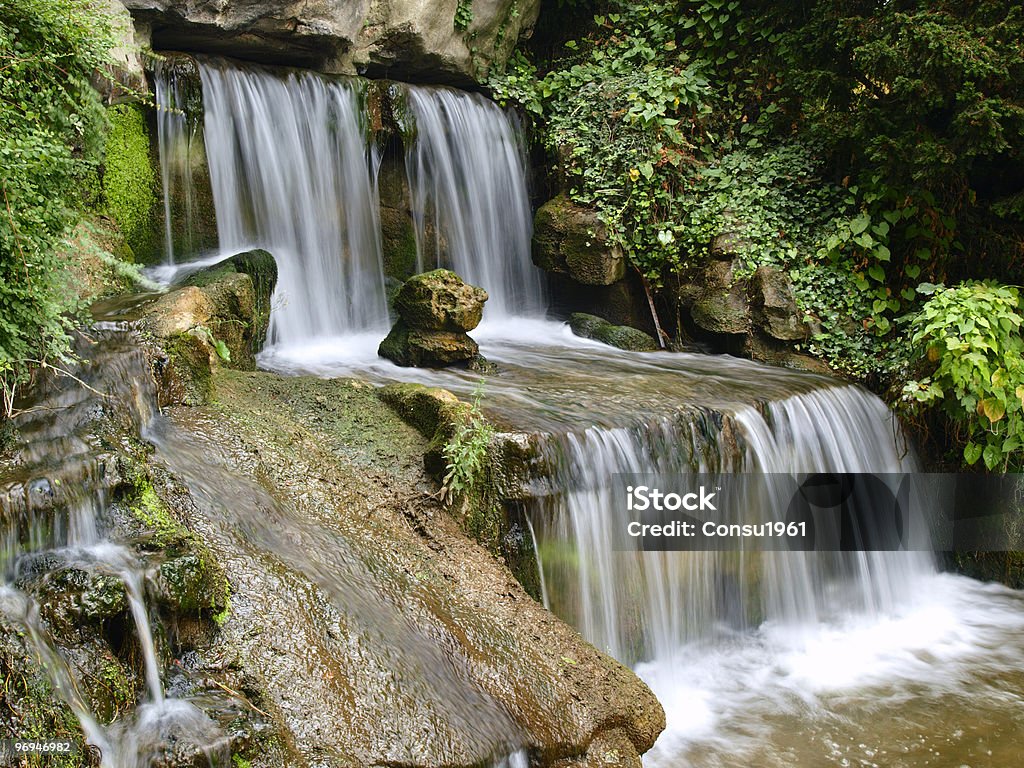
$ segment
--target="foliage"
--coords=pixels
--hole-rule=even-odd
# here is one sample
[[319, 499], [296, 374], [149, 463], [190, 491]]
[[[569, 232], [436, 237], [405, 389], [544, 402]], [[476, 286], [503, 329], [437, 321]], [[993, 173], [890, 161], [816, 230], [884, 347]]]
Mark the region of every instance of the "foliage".
[[486, 471], [488, 454], [494, 430], [482, 413], [480, 406], [482, 391], [482, 384], [474, 394], [474, 399], [463, 418], [459, 420], [450, 439], [446, 442], [443, 453], [446, 464], [446, 473], [442, 482], [442, 499], [450, 504], [458, 497], [465, 494], [471, 494], [480, 489]]
[[105, 147], [103, 188], [107, 209], [117, 222], [128, 244], [137, 256], [144, 257], [150, 248], [151, 212], [156, 203], [155, 179], [149, 156], [150, 141], [144, 115], [137, 105], [126, 104], [113, 107], [109, 110], [111, 124]]
[[65, 359], [69, 353], [67, 310], [73, 307], [73, 294], [55, 250], [94, 191], [106, 121], [101, 101], [89, 79], [106, 61], [113, 39], [103, 17], [85, 0], [0, 0], [0, 194], [0, 304], [5, 309], [0, 317], [0, 379], [5, 399], [5, 413], [10, 413], [16, 387], [27, 379], [31, 364], [50, 359]]
[[963, 450], [964, 463], [972, 465], [982, 458], [987, 469], [1019, 470], [1024, 464], [1024, 343], [1020, 333], [1022, 319], [1019, 290], [992, 282], [968, 282], [953, 288], [924, 284], [919, 290], [933, 294], [911, 321], [911, 340], [930, 372], [925, 376], [908, 382], [903, 389], [903, 403], [911, 410], [940, 408], [961, 432], [966, 441]]
[[462, 31], [466, 31], [469, 27], [473, 19], [472, 0], [459, 0], [456, 8], [453, 22], [455, 29]]

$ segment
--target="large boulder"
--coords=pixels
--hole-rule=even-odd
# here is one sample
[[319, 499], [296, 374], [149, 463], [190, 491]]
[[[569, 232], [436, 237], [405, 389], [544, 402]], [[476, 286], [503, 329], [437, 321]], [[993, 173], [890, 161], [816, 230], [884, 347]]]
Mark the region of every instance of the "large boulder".
[[595, 211], [574, 204], [563, 194], [542, 205], [535, 217], [533, 247], [533, 262], [546, 271], [567, 275], [583, 285], [606, 286], [622, 280], [626, 272], [625, 258], [621, 248], [608, 242], [605, 228]]
[[468, 363], [479, 358], [479, 348], [466, 332], [476, 327], [482, 318], [483, 306], [488, 297], [484, 289], [466, 284], [454, 273], [448, 270], [439, 269], [410, 278], [398, 291], [393, 302], [398, 319], [388, 335], [382, 342], [378, 351], [380, 355], [402, 366], [441, 367], [459, 363]]
[[745, 282], [734, 278], [733, 263], [728, 261], [711, 261], [707, 265], [693, 295], [685, 297], [691, 302], [689, 309], [694, 323], [702, 330], [717, 334], [747, 334], [751, 328], [751, 315]]
[[493, 65], [503, 66], [519, 39], [530, 36], [540, 10], [540, 0], [439, 0], [431, 4], [406, 0], [363, 0], [357, 3], [340, 0], [122, 0], [134, 17], [144, 42], [150, 42], [155, 49], [211, 52], [259, 61], [302, 66], [333, 73], [363, 74], [464, 85], [482, 81]]

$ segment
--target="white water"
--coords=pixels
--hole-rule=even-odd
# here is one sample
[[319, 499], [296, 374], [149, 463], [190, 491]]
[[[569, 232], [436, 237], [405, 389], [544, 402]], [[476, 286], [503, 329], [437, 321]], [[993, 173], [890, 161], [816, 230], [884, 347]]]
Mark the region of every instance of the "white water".
[[[99, 326], [85, 348], [76, 350], [85, 359], [73, 369], [77, 378], [59, 379], [44, 386], [39, 402], [19, 418], [21, 470], [0, 484], [0, 615], [22, 629], [56, 693], [67, 703], [80, 723], [87, 742], [101, 750], [101, 768], [149, 768], [170, 742], [193, 745], [209, 756], [219, 755], [229, 743], [216, 724], [190, 701], [165, 697], [161, 676], [162, 666], [147, 604], [147, 578], [145, 566], [128, 547], [110, 539], [106, 482], [111, 474], [101, 466], [111, 459], [97, 450], [90, 426], [102, 409], [141, 430], [157, 413], [155, 388], [144, 353], [136, 342], [121, 346], [106, 339], [93, 350], [92, 345], [105, 337]], [[79, 664], [67, 661], [59, 644], [40, 617], [40, 610], [30, 586], [41, 563], [46, 568], [69, 568], [95, 575], [115, 576], [123, 585], [141, 659], [145, 688], [134, 712], [108, 725], [101, 723], [84, 693], [87, 681]]]
[[241, 69], [221, 62], [200, 62], [205, 110], [205, 135], [221, 251], [233, 252], [262, 247], [276, 256], [279, 274], [269, 332], [270, 343], [282, 345], [370, 329], [386, 330], [389, 325], [382, 268], [378, 204], [373, 175], [373, 153], [368, 143], [357, 80], [330, 79], [307, 72], [273, 73], [258, 68]]
[[[518, 122], [491, 101], [479, 95], [449, 89], [408, 86], [407, 101], [415, 122], [413, 146], [406, 151], [406, 162], [417, 240], [418, 272], [443, 266], [452, 269], [469, 283], [488, 290], [487, 317], [491, 319], [542, 313], [545, 307], [541, 272], [531, 261], [532, 212], [527, 192], [523, 144]], [[428, 226], [437, 233], [431, 253]]]

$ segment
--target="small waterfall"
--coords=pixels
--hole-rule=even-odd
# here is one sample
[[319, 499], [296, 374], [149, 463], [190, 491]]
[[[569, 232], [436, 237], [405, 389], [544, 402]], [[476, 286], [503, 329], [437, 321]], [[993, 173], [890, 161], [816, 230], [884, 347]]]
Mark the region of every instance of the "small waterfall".
[[[164, 254], [166, 264], [170, 265], [195, 253], [194, 223], [196, 215], [196, 194], [193, 176], [193, 165], [198, 162], [197, 134], [200, 128], [198, 117], [189, 108], [190, 94], [190, 72], [182, 68], [182, 60], [173, 58], [158, 60], [154, 68], [154, 85], [156, 101], [157, 128], [164, 218]], [[175, 228], [177, 227], [183, 236], [175, 243]], [[173, 201], [181, 201], [181, 206], [176, 206]]]
[[[166, 699], [161, 678], [161, 667], [147, 603], [145, 566], [128, 547], [111, 539], [112, 524], [107, 499], [112, 474], [105, 456], [96, 446], [96, 419], [111, 418], [135, 430], [142, 429], [157, 413], [155, 387], [145, 355], [138, 342], [122, 332], [97, 328], [94, 339], [81, 338], [76, 352], [84, 358], [75, 370], [75, 379], [55, 379], [42, 384], [37, 403], [16, 420], [20, 435], [18, 471], [7, 476], [0, 486], [0, 616], [23, 631], [53, 687], [77, 717], [87, 742], [101, 751], [101, 768], [147, 768], [164, 751], [168, 739], [193, 746], [224, 765], [231, 758], [222, 754], [229, 741], [211, 719], [187, 699]], [[112, 576], [122, 583], [142, 662], [145, 691], [133, 715], [104, 726], [84, 695], [83, 672], [78, 663], [69, 663], [42, 617], [35, 591], [54, 571], [76, 571], [93, 576]]]
[[411, 194], [417, 243], [419, 272], [441, 266], [450, 267], [468, 282], [485, 288], [490, 293], [485, 315], [492, 318], [541, 313], [545, 307], [541, 272], [531, 261], [532, 214], [526, 188], [526, 173], [521, 130], [516, 119], [482, 96], [449, 89], [408, 86], [408, 106], [415, 124], [410, 128], [415, 140], [406, 152], [406, 168]]
[[222, 62], [200, 61], [205, 111], [205, 135], [221, 249], [234, 252], [257, 247], [270, 251], [278, 261], [279, 273], [269, 333], [270, 343], [292, 343], [368, 330], [386, 329], [389, 325], [382, 268], [378, 202], [374, 180], [374, 154], [368, 141], [359, 82], [354, 79], [332, 79], [309, 72], [274, 73], [258, 68], [243, 69]]
[[768, 403], [763, 412], [749, 407], [719, 422], [713, 414], [689, 412], [629, 428], [596, 428], [550, 437], [545, 450], [561, 492], [546, 499], [535, 513], [552, 609], [574, 622], [591, 642], [627, 663], [671, 657], [683, 644], [709, 642], [767, 621], [798, 625], [825, 620], [835, 608], [882, 612], [910, 595], [915, 574], [931, 572], [930, 558], [914, 552], [632, 552], [615, 550], [631, 514], [613, 493], [611, 481], [617, 473], [675, 475], [727, 472], [857, 472], [898, 473], [913, 470], [913, 458], [906, 455], [892, 415], [878, 399], [854, 387], [830, 387]]

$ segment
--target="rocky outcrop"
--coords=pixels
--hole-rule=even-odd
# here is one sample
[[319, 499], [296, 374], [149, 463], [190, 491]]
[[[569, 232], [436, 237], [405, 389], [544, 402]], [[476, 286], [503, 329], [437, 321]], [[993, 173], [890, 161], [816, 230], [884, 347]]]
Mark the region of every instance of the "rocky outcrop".
[[237, 254], [217, 264], [191, 273], [169, 291], [153, 299], [145, 299], [123, 318], [136, 321], [155, 340], [153, 368], [160, 387], [161, 405], [176, 404], [199, 405], [213, 396], [211, 374], [214, 366], [223, 365], [248, 370], [255, 369], [255, 357], [265, 342], [269, 322], [271, 297], [277, 280], [276, 262], [267, 251], [255, 250]]
[[398, 319], [391, 331], [379, 346], [379, 354], [402, 366], [442, 367], [456, 363], [465, 363], [477, 358], [479, 351], [478, 346], [465, 332], [477, 327], [482, 317], [483, 306], [488, 297], [483, 289], [465, 284], [453, 271], [440, 269], [418, 275], [407, 281], [398, 291], [393, 302]]
[[307, 67], [322, 71], [464, 85], [482, 81], [491, 67], [504, 64], [519, 39], [529, 36], [539, 14], [540, 0], [443, 0], [429, 4], [404, 0], [216, 0], [123, 0], [135, 19], [141, 37], [157, 50], [180, 50], [216, 53], [245, 59]]
[[569, 319], [569, 325], [574, 334], [581, 337], [595, 340], [622, 349], [632, 351], [656, 351], [659, 347], [655, 339], [642, 331], [631, 327], [614, 325], [599, 317], [583, 313], [573, 313]]
[[120, 0], [101, 0], [94, 7], [95, 11], [105, 16], [116, 41], [116, 45], [109, 53], [110, 62], [104, 74], [108, 77], [97, 81], [97, 87], [110, 103], [124, 97], [131, 99], [137, 98], [138, 94], [146, 92], [148, 87], [143, 65], [140, 47], [136, 40], [132, 17]]
[[536, 265], [549, 272], [564, 274], [584, 285], [607, 286], [620, 281], [625, 275], [625, 259], [621, 248], [608, 242], [604, 225], [595, 211], [574, 204], [563, 194], [542, 205], [534, 219], [533, 260]]

